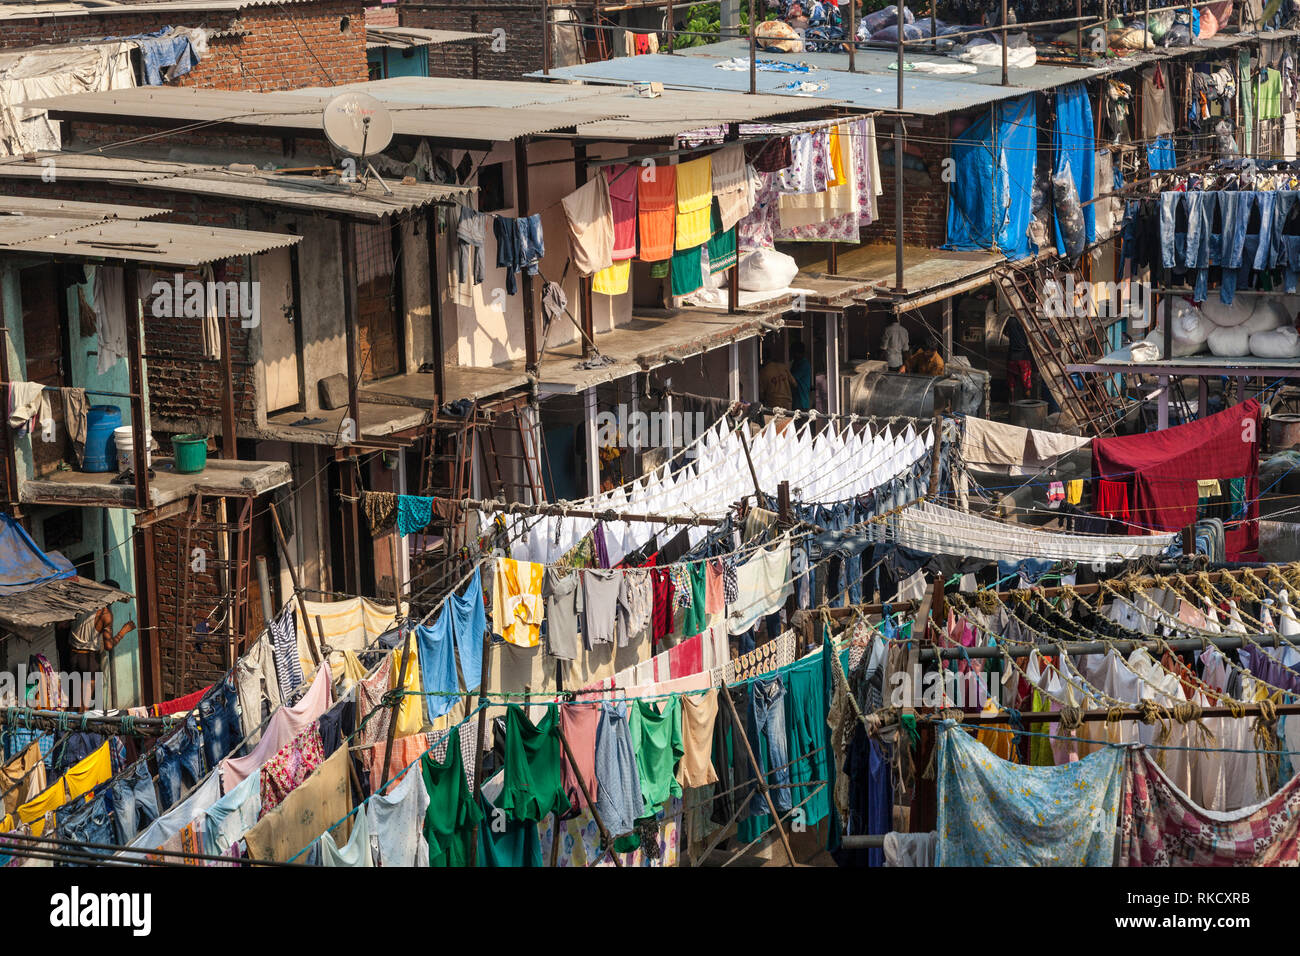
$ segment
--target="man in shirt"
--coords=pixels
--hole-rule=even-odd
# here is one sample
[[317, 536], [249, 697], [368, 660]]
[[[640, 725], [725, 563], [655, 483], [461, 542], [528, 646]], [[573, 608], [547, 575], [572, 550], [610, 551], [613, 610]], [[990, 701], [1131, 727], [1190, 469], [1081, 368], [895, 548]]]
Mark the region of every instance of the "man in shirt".
[[1012, 315], [1007, 322], [1005, 329], [1008, 345], [1007, 360], [1007, 377], [1010, 402], [1028, 398], [1032, 392], [1032, 359], [1027, 337], [1017, 316]]
[[790, 345], [791, 367], [791, 373], [795, 383], [793, 396], [794, 408], [801, 410], [809, 410], [811, 406], [811, 394], [813, 375], [812, 365], [806, 355], [806, 350], [802, 341], [796, 341]]
[[896, 316], [883, 332], [881, 346], [888, 369], [893, 372], [902, 371], [904, 366], [904, 357], [909, 347], [909, 335]]
[[772, 357], [765, 362], [759, 372], [759, 397], [761, 403], [769, 408], [780, 408], [790, 410], [793, 406], [793, 390], [799, 385], [791, 373], [789, 365]]
[[[123, 637], [135, 629], [134, 621], [127, 620], [115, 634], [113, 630], [114, 618], [110, 605], [95, 611], [84, 612], [74, 620], [70, 636], [71, 668], [73, 672], [88, 676], [82, 687], [83, 700], [81, 704], [82, 711], [96, 706], [96, 682], [103, 669], [102, 656], [105, 652], [110, 652]], [[105, 579], [104, 585], [115, 589], [119, 587], [116, 581]]]

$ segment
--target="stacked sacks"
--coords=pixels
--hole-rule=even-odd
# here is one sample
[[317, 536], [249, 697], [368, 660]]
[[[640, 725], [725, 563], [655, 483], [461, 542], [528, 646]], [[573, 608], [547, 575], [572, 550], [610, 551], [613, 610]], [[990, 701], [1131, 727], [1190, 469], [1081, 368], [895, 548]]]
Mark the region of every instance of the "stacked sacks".
[[[1172, 359], [1203, 353], [1206, 349], [1218, 357], [1300, 357], [1300, 337], [1293, 324], [1300, 296], [1280, 296], [1271, 298], [1238, 296], [1232, 305], [1224, 305], [1216, 298], [1211, 298], [1198, 307], [1185, 299], [1176, 299], [1172, 308]], [[1163, 350], [1163, 330], [1157, 328], [1143, 341], [1159, 351]]]

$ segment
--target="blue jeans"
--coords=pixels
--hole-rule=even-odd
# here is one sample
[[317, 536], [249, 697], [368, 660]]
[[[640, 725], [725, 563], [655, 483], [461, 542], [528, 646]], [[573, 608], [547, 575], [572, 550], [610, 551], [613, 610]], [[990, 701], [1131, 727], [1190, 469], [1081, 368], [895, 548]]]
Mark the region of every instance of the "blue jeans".
[[229, 683], [224, 682], [198, 704], [199, 724], [202, 730], [203, 742], [203, 754], [206, 767], [213, 768], [229, 754], [242, 738], [241, 722], [237, 707], [237, 692]]
[[[772, 790], [771, 796], [779, 814], [792, 809], [792, 797], [789, 787], [790, 775], [784, 704], [786, 690], [780, 677], [776, 676], [768, 680], [756, 680], [751, 684], [749, 732], [755, 744], [761, 739], [767, 742], [767, 766], [774, 769], [768, 772], [769, 784], [780, 788]], [[750, 805], [750, 815], [761, 815], [768, 812], [765, 803], [755, 800]]]
[[134, 839], [140, 829], [158, 818], [160, 814], [158, 799], [153, 780], [145, 763], [141, 761], [112, 784], [111, 791], [120, 844], [127, 844]]
[[[74, 801], [62, 815], [56, 813], [60, 837], [82, 843], [97, 843], [110, 845], [114, 843], [114, 806], [110, 792], [106, 789], [86, 803], [83, 797]], [[85, 852], [103, 856], [109, 855], [113, 850], [82, 848]]]
[[158, 745], [158, 792], [161, 808], [166, 809], [174, 805], [182, 794], [182, 771], [186, 771], [192, 786], [197, 784], [202, 775], [201, 753], [202, 749], [202, 736], [195, 719], [191, 714], [182, 730]]

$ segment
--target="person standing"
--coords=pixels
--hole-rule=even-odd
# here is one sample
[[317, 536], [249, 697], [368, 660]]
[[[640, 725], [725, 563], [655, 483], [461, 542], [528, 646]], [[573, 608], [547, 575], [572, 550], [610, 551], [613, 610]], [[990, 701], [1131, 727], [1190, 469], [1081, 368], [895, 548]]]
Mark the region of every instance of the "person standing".
[[807, 411], [811, 408], [811, 394], [813, 382], [813, 371], [811, 363], [807, 357], [805, 347], [802, 341], [795, 341], [790, 345], [791, 367], [791, 374], [795, 383], [792, 397], [795, 409]]
[[1007, 358], [1007, 376], [1009, 400], [1012, 404], [1019, 399], [1029, 398], [1033, 392], [1032, 357], [1028, 340], [1022, 325], [1017, 316], [1013, 314], [1008, 320], [1005, 330], [1008, 345]]
[[884, 354], [887, 367], [891, 372], [899, 372], [903, 370], [904, 362], [904, 357], [909, 347], [909, 337], [907, 332], [896, 315], [883, 332], [881, 347]]
[[764, 363], [759, 372], [759, 397], [761, 403], [769, 408], [779, 408], [790, 410], [793, 405], [793, 391], [798, 385], [791, 372], [789, 365], [772, 357]]
[[[110, 605], [94, 611], [84, 612], [73, 621], [70, 637], [71, 665], [73, 672], [88, 675], [82, 685], [82, 700], [79, 708], [84, 711], [93, 707], [96, 696], [97, 684], [103, 673], [103, 654], [112, 650], [122, 638], [135, 629], [134, 621], [127, 620], [117, 632], [113, 632], [114, 618]], [[102, 584], [118, 590], [119, 585], [111, 579], [106, 579]]]

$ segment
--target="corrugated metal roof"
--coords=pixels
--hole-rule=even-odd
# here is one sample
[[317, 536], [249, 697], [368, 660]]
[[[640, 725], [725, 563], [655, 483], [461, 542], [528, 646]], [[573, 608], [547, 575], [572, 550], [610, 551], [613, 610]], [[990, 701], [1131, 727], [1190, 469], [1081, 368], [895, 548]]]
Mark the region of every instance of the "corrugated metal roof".
[[194, 269], [201, 265], [226, 259], [257, 254], [297, 244], [301, 237], [293, 235], [123, 219], [78, 221], [70, 218], [13, 217], [16, 222], [0, 216], [0, 251], [102, 259]]
[[[112, 121], [132, 119], [151, 126], [188, 125], [196, 123], [264, 128], [268, 135], [322, 134], [321, 113], [333, 95], [295, 93], [253, 93], [191, 88], [143, 87], [100, 93], [73, 94], [25, 103], [26, 108], [48, 110], [58, 118], [94, 117]], [[434, 105], [448, 100], [435, 98], [417, 105], [391, 104], [395, 134], [441, 141], [487, 143], [570, 128], [580, 123], [621, 117], [618, 112], [595, 105], [584, 106], [560, 102], [523, 109], [495, 108], [458, 103], [446, 107]], [[365, 84], [355, 84], [353, 88], [368, 90]]]
[[[44, 152], [29, 160], [20, 157], [0, 162], [0, 179], [36, 179], [48, 172], [45, 162], [53, 158], [58, 178], [63, 181], [99, 181], [181, 193], [239, 199], [270, 205], [334, 213], [375, 220], [439, 202], [451, 201], [472, 191], [472, 187], [423, 183], [404, 185], [392, 176], [384, 179], [392, 195], [373, 179], [350, 186], [307, 175], [292, 175], [169, 161], [88, 154]], [[50, 207], [51, 199], [23, 200], [43, 214]], [[97, 204], [66, 203], [70, 207], [89, 206], [85, 215], [96, 215]], [[106, 218], [119, 207], [103, 206]], [[156, 216], [169, 210], [161, 209], [151, 213]]]
[[[974, 73], [953, 75], [906, 72], [904, 76], [904, 111], [931, 116], [978, 107], [1005, 99], [1139, 67], [1151, 62], [1235, 46], [1256, 39], [1279, 39], [1300, 35], [1300, 30], [1280, 30], [1254, 35], [1219, 35], [1192, 46], [1141, 51], [1089, 65], [1043, 63], [1009, 70], [1009, 86], [1001, 86], [1001, 66], [979, 66]], [[623, 85], [655, 80], [670, 88], [748, 93], [749, 70], [723, 70], [716, 65], [733, 57], [748, 58], [748, 41], [736, 39], [683, 50], [676, 54], [655, 54], [627, 57], [527, 74], [531, 77]], [[794, 96], [781, 88], [802, 80], [827, 85], [818, 95], [863, 110], [895, 111], [897, 107], [897, 72], [888, 67], [897, 60], [896, 50], [868, 48], [855, 52], [855, 73], [849, 73], [847, 53], [759, 53], [759, 59], [808, 64], [817, 68], [809, 73], [758, 72], [756, 78], [759, 93]], [[953, 57], [929, 53], [915, 46], [905, 52], [905, 62], [958, 62]]]
[[[172, 210], [158, 207], [127, 206], [89, 202], [13, 196], [0, 196], [0, 215], [12, 217], [31, 216], [43, 218], [111, 219], [115, 218], [136, 220], [155, 218], [166, 214]], [[5, 167], [0, 163], [0, 171]]]
[[470, 41], [490, 38], [492, 34], [446, 30], [426, 29], [411, 27], [386, 27], [366, 26], [367, 49], [388, 47], [400, 49]]
[[627, 118], [581, 124], [576, 131], [583, 136], [616, 140], [645, 140], [674, 136], [680, 133], [708, 126], [715, 126], [724, 121], [743, 122], [757, 120], [783, 114], [833, 107], [837, 101], [818, 98], [799, 98], [762, 94], [752, 96], [710, 91], [673, 90], [654, 98], [646, 98], [630, 91], [611, 92], [606, 87], [599, 101], [616, 105], [627, 113]]
[[126, 3], [101, 2], [94, 0], [79, 3], [72, 0], [54, 0], [54, 2], [0, 2], [0, 20], [20, 20], [40, 18], [61, 18], [94, 15], [109, 15], [151, 13], [185, 13], [232, 12], [249, 7], [304, 3], [309, 0], [160, 0], [156, 2]]
[[[363, 91], [382, 101], [390, 109], [396, 134], [444, 141], [485, 143], [556, 131], [583, 128], [584, 134], [605, 139], [646, 139], [719, 123], [834, 106], [833, 98], [753, 97], [714, 92], [707, 97], [672, 91], [651, 100], [608, 87], [438, 78], [401, 78], [328, 88], [315, 88], [287, 93], [258, 93], [154, 87], [62, 96], [28, 103], [29, 108], [47, 109], [57, 118], [92, 117], [114, 122], [129, 119], [154, 127], [202, 122], [262, 128], [283, 136], [299, 131], [321, 134], [321, 110], [341, 91]], [[694, 62], [674, 56], [676, 63]]]

